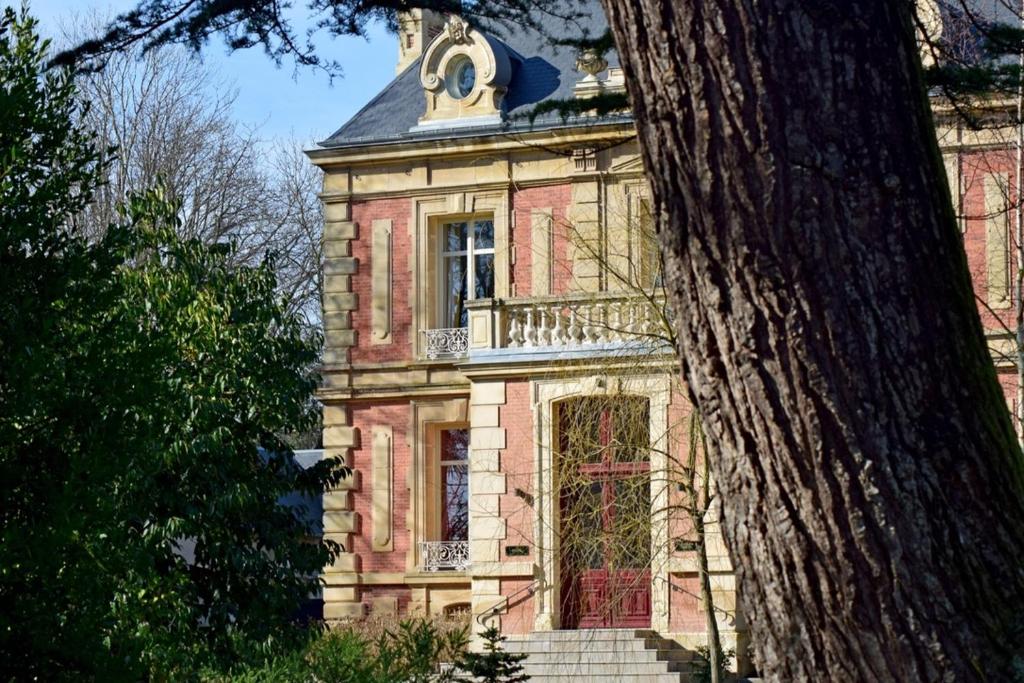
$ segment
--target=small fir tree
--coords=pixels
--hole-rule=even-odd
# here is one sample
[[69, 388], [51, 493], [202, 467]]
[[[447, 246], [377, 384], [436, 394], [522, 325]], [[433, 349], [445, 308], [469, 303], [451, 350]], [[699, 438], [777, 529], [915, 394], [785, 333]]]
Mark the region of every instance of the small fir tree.
[[484, 683], [516, 683], [529, 680], [529, 676], [525, 674], [521, 663], [528, 655], [506, 652], [501, 644], [506, 640], [495, 626], [490, 626], [481, 635], [485, 642], [483, 653], [466, 652], [458, 667], [470, 677], [457, 679], [463, 683], [472, 683], [478, 681]]

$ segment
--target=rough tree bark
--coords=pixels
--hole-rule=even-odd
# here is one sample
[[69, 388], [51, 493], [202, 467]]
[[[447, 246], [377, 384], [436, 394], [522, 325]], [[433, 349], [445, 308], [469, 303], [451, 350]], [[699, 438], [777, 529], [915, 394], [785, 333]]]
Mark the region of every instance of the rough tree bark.
[[653, 194], [670, 291], [678, 311], [683, 371], [719, 458], [713, 464], [723, 497], [724, 531], [735, 561], [761, 673], [775, 681], [1013, 681], [1013, 658], [1023, 651], [1024, 468], [1006, 405], [986, 350], [921, 78], [908, 1], [604, 0], [624, 70]]

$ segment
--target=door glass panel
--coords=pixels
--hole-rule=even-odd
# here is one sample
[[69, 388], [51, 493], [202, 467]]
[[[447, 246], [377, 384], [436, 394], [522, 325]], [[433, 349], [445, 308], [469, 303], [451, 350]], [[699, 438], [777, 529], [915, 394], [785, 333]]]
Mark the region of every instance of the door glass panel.
[[628, 477], [608, 482], [614, 489], [614, 511], [611, 517], [611, 535], [616, 541], [610, 545], [609, 568], [618, 569], [641, 569], [649, 566], [651, 537], [650, 532], [651, 511], [649, 477], [645, 476]]
[[630, 397], [618, 399], [611, 409], [612, 428], [610, 433], [611, 439], [610, 445], [613, 456], [613, 462], [622, 463], [640, 463], [649, 460], [650, 441], [649, 428], [649, 407], [646, 399]]
[[569, 400], [562, 404], [560, 421], [562, 458], [567, 467], [576, 467], [580, 465], [600, 463], [603, 455], [603, 445], [601, 439], [601, 406], [599, 401], [587, 398]]
[[601, 569], [606, 564], [605, 551], [606, 537], [604, 519], [605, 515], [604, 492], [602, 483], [598, 481], [577, 481], [577, 485], [572, 487], [570, 491], [563, 491], [563, 504], [561, 512], [562, 544], [562, 561], [575, 569]]

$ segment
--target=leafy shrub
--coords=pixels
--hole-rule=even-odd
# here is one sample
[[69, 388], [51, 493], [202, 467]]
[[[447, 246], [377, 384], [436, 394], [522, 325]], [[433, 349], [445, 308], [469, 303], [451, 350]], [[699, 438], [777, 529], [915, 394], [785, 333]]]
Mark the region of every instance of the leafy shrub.
[[[697, 646], [696, 651], [697, 656], [694, 660], [694, 671], [692, 679], [693, 683], [711, 683], [712, 678], [711, 673], [710, 654], [709, 649], [705, 646]], [[735, 650], [731, 649], [727, 649], [721, 652], [719, 660], [719, 680], [724, 680], [727, 674], [732, 660], [735, 656]]]
[[453, 680], [454, 673], [444, 664], [460, 660], [467, 644], [467, 628], [448, 627], [444, 620], [415, 619], [401, 621], [386, 628], [381, 625], [387, 620], [361, 621], [338, 629], [312, 632], [308, 641], [301, 648], [259, 661], [247, 667], [222, 673], [210, 672], [202, 679], [207, 683], [441, 683]]

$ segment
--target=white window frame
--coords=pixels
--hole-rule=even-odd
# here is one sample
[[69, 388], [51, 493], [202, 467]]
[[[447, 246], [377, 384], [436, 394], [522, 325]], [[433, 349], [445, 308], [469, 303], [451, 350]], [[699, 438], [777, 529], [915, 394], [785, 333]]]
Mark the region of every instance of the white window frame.
[[[497, 268], [495, 249], [497, 238], [494, 217], [480, 215], [456, 219], [441, 220], [438, 227], [440, 248], [438, 252], [438, 286], [437, 307], [439, 322], [446, 326], [455, 322], [446, 320], [449, 313], [447, 298], [452, 290], [448, 281], [449, 270], [446, 266], [449, 258], [466, 257], [467, 296], [466, 301], [475, 300], [475, 281], [476, 275], [475, 264], [476, 256], [492, 255], [492, 267]], [[459, 223], [467, 223], [466, 250], [446, 251], [448, 226]], [[492, 246], [488, 248], [475, 248], [475, 230], [476, 222], [490, 221], [492, 230]], [[498, 281], [495, 276], [495, 289]]]

